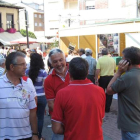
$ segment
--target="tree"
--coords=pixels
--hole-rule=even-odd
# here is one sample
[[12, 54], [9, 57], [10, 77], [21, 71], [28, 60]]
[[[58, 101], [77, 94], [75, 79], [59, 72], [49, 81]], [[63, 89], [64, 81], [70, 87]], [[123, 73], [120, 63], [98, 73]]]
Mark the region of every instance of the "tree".
[[[29, 31], [28, 30], [28, 35], [29, 37], [37, 39], [36, 38], [36, 37], [34, 33]], [[22, 29], [21, 28], [20, 32], [24, 37], [28, 36], [26, 35], [26, 30]]]
[[56, 41], [55, 42], [50, 44], [49, 47], [51, 49], [57, 47], [59, 47], [59, 41], [54, 40]]

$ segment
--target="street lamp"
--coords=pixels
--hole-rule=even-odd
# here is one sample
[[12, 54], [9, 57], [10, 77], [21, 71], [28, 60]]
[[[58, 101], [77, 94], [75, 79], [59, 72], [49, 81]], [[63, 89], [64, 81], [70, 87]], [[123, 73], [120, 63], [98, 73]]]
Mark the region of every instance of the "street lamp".
[[25, 11], [25, 23], [26, 29], [27, 41], [27, 48], [29, 48], [29, 41], [28, 32], [28, 28], [27, 17], [27, 13], [26, 9], [24, 9]]
[[29, 48], [29, 43], [28, 30], [28, 25], [27, 16], [27, 12], [25, 8], [23, 10], [19, 10], [19, 12], [24, 11], [25, 15], [25, 24], [26, 30], [27, 42], [27, 48]]
[[71, 21], [70, 17], [71, 19], [71, 14], [68, 14], [68, 18], [69, 16], [68, 21], [68, 25], [70, 28]]

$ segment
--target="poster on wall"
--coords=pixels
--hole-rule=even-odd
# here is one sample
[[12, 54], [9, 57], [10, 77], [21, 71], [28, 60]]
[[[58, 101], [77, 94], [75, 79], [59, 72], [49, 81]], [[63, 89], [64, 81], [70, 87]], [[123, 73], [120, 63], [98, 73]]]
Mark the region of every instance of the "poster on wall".
[[108, 48], [109, 53], [111, 54], [115, 54], [115, 55], [119, 54], [119, 48], [118, 50], [119, 46], [119, 34], [117, 33], [113, 34], [101, 34], [100, 37], [100, 41], [99, 52], [100, 54], [103, 48]]

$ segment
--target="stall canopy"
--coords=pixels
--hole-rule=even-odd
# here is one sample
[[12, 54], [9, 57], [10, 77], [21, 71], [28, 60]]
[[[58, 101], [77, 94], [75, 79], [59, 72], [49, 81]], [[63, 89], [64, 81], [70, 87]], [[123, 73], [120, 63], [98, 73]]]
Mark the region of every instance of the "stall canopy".
[[[22, 37], [22, 38], [17, 39], [10, 42], [11, 43], [23, 44], [27, 44], [27, 38], [26, 37]], [[28, 40], [29, 38], [29, 44], [37, 43], [37, 40], [29, 37]]]
[[17, 32], [13, 34], [6, 32], [2, 32], [4, 33], [0, 33], [0, 42], [4, 45], [12, 45], [17, 44], [19, 43], [15, 43], [13, 42], [12, 44], [12, 41], [18, 39], [23, 38], [23, 36], [18, 32]]

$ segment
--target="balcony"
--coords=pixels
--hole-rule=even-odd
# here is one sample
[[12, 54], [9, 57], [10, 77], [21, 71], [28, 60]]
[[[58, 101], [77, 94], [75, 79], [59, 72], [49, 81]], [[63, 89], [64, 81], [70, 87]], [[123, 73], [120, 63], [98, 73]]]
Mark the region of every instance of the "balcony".
[[7, 32], [11, 33], [15, 33], [16, 32], [15, 25], [16, 24], [6, 24], [7, 30]]
[[0, 33], [4, 32], [4, 29], [2, 27], [3, 23], [0, 23]]

